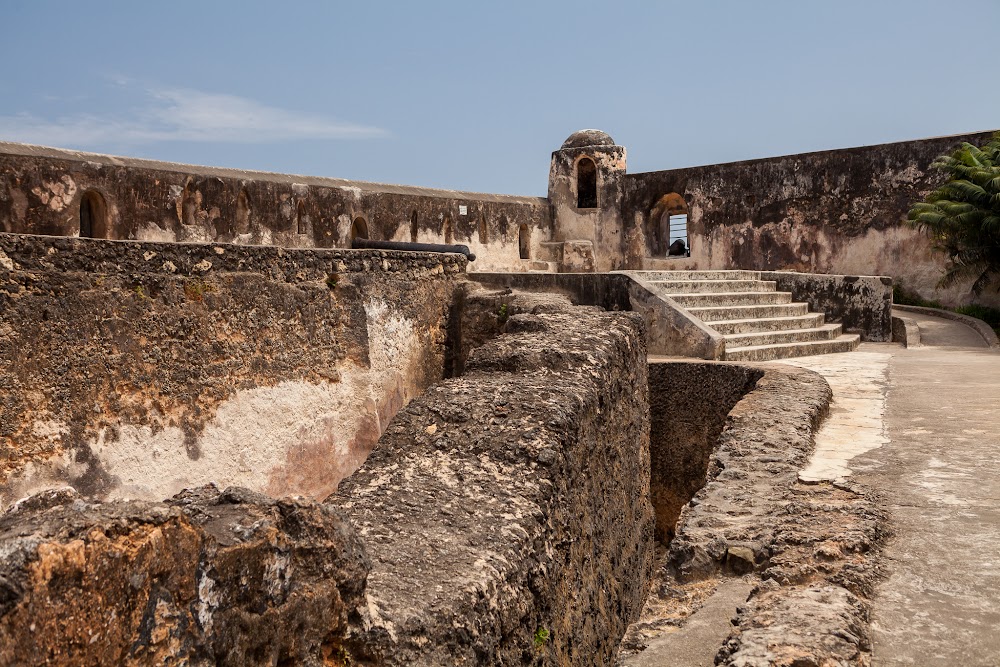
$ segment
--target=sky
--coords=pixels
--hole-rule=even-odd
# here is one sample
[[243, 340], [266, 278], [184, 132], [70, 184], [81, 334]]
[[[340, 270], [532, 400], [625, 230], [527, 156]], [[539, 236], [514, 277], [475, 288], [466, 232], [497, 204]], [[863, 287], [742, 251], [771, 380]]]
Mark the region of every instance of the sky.
[[550, 155], [573, 130], [599, 127], [628, 149], [628, 172], [649, 171], [1000, 128], [1000, 87], [996, 72], [1000, 0], [926, 1], [922, 0], [666, 1], [473, 2], [275, 1], [70, 2], [3, 0], [0, 18], [0, 139], [178, 162], [495, 193], [545, 196]]

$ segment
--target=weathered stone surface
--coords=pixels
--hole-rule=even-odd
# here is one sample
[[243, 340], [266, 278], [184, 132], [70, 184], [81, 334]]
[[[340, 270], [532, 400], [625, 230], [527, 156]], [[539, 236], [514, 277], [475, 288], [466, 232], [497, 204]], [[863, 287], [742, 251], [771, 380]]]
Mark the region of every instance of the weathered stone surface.
[[374, 251], [302, 250], [242, 246], [124, 242], [0, 234], [0, 246], [13, 268], [0, 268], [0, 498], [7, 504], [38, 488], [69, 483], [89, 496], [161, 499], [187, 486], [208, 483], [237, 484], [277, 496], [292, 493], [322, 498], [362, 462], [397, 409], [443, 375], [451, 298], [466, 263], [462, 256]]
[[258, 666], [281, 664], [312, 665], [340, 664], [349, 620], [364, 603], [364, 583], [370, 564], [355, 531], [333, 508], [304, 500], [276, 500], [242, 489], [203, 488], [186, 491], [163, 504], [131, 501], [91, 504], [71, 490], [49, 491], [24, 501], [0, 518], [0, 584], [0, 665], [157, 665], [168, 664]]
[[[732, 634], [717, 657], [716, 663], [744, 667], [770, 665], [865, 665], [871, 656], [868, 602], [879, 574], [876, 556], [887, 535], [886, 515], [877, 509], [877, 498], [865, 489], [832, 483], [802, 484], [797, 477], [812, 451], [814, 434], [830, 403], [830, 388], [819, 375], [805, 370], [761, 365], [743, 370], [763, 374], [729, 412], [708, 466], [708, 481], [683, 509], [667, 555], [658, 569], [642, 620], [630, 629], [619, 660], [632, 665], [630, 656], [663, 643], [659, 638], [714, 598], [714, 591], [731, 577], [750, 577], [763, 582], [737, 611]], [[664, 368], [650, 374], [669, 376], [670, 367], [721, 374], [737, 366], [678, 362], [657, 365]], [[657, 466], [654, 448], [653, 471]]]
[[[938, 285], [947, 257], [933, 251], [928, 237], [904, 224], [907, 210], [935, 187], [942, 176], [930, 168], [931, 161], [966, 141], [982, 146], [993, 133], [984, 132], [877, 145], [628, 175], [623, 180], [622, 217], [634, 225], [644, 238], [641, 251], [648, 259], [652, 248], [651, 216], [663, 196], [675, 192], [686, 200], [691, 257], [686, 259], [656, 260], [645, 268], [785, 270], [850, 275], [886, 275], [925, 297], [948, 303], [968, 302], [971, 280], [943, 290]], [[998, 299], [996, 294], [983, 297]]]
[[534, 257], [540, 243], [549, 240], [549, 204], [545, 198], [462, 192], [327, 178], [186, 165], [0, 142], [0, 232], [74, 236], [79, 234], [81, 202], [86, 192], [99, 197], [101, 213], [92, 233], [99, 238], [157, 241], [214, 242], [292, 247], [350, 248], [352, 224], [359, 218], [366, 226], [368, 237], [381, 240], [466, 243], [477, 256], [476, 265], [484, 270], [526, 270], [520, 258], [519, 233], [521, 226], [531, 231], [529, 253]]
[[389, 665], [436, 665], [609, 664], [625, 627], [639, 611], [649, 578], [653, 553], [653, 516], [648, 500], [648, 409], [642, 323], [636, 315], [604, 313], [592, 308], [569, 308], [564, 302], [559, 311], [512, 315], [507, 332], [472, 352], [464, 375], [434, 386], [397, 415], [367, 462], [329, 500], [357, 524], [374, 563], [368, 585], [369, 606], [352, 642], [352, 660]]
[[790, 272], [761, 272], [762, 280], [774, 280], [777, 284], [777, 289], [791, 292], [795, 300], [808, 302], [810, 312], [822, 312], [827, 322], [841, 323], [845, 332], [860, 334], [863, 341], [888, 342], [892, 339], [891, 311], [892, 307], [892, 280], [886, 277], [874, 276], [856, 276], [824, 275]]
[[657, 519], [657, 538], [666, 544], [672, 539], [680, 511], [705, 483], [709, 472], [709, 464], [717, 447], [730, 410], [749, 391], [763, 374], [759, 369], [732, 364], [675, 361], [649, 363], [650, 419], [651, 497]]

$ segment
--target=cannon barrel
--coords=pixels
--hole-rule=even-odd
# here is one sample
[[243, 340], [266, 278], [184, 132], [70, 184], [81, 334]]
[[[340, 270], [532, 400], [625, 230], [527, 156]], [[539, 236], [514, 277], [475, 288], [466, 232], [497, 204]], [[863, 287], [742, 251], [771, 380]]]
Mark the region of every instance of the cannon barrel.
[[375, 249], [446, 253], [457, 253], [465, 255], [470, 262], [475, 261], [476, 257], [466, 245], [454, 244], [434, 244], [409, 242], [383, 241], [360, 238], [354, 238], [352, 242], [352, 249]]

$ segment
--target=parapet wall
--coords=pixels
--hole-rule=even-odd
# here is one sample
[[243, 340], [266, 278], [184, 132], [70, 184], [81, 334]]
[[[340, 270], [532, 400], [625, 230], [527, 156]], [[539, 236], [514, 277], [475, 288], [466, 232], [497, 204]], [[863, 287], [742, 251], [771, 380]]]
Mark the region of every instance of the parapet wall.
[[150, 241], [212, 242], [290, 247], [349, 248], [355, 221], [362, 220], [369, 239], [468, 244], [477, 257], [474, 270], [526, 270], [538, 253], [540, 245], [551, 237], [549, 205], [544, 198], [473, 193], [335, 179], [184, 165], [0, 142], [0, 232], [70, 236], [81, 235], [81, 209], [86, 193], [96, 193], [92, 235], [98, 238]]
[[981, 146], [993, 133], [985, 132], [704, 166], [626, 175], [623, 218], [643, 229], [649, 251], [654, 223], [649, 218], [660, 199], [671, 192], [681, 195], [687, 204], [691, 257], [658, 261], [648, 268], [781, 270], [850, 275], [887, 275], [910, 290], [946, 303], [968, 301], [969, 283], [937, 289], [947, 257], [932, 251], [928, 238], [904, 223], [908, 209], [941, 182], [944, 176], [929, 168], [934, 159], [956, 148], [963, 140]]
[[323, 504], [303, 499], [274, 500], [246, 490], [205, 488], [184, 491], [165, 503], [118, 501], [95, 503], [69, 490], [48, 491], [25, 500], [0, 519], [0, 582], [0, 661], [29, 665], [119, 664], [316, 665], [582, 665], [610, 665], [626, 625], [636, 618], [649, 584], [653, 555], [653, 515], [649, 500], [649, 411], [642, 321], [637, 315], [571, 307], [565, 299], [545, 298], [505, 322], [505, 332], [472, 352], [465, 375], [435, 384], [396, 415], [369, 460]]
[[70, 484], [89, 497], [160, 499], [185, 488], [213, 481], [223, 485], [239, 485], [275, 496], [298, 494], [322, 498], [362, 463], [395, 412], [444, 374], [449, 311], [457, 279], [464, 275], [465, 257], [382, 251], [293, 250], [271, 247], [126, 242], [0, 234], [0, 441], [4, 454], [0, 475], [0, 497], [6, 504], [37, 488]]

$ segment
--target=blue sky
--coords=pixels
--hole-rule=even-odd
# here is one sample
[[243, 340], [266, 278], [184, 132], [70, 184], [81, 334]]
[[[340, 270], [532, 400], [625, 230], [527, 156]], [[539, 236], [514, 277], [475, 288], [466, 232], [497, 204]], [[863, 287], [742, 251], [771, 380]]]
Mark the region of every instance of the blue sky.
[[1000, 93], [996, 71], [1000, 0], [966, 0], [956, 4], [910, 0], [634, 2], [349, 2], [59, 2], [4, 0], [0, 15], [0, 139], [183, 162], [490, 192], [545, 195], [549, 154], [575, 129], [597, 127], [629, 149], [629, 171], [636, 172], [1000, 128]]

